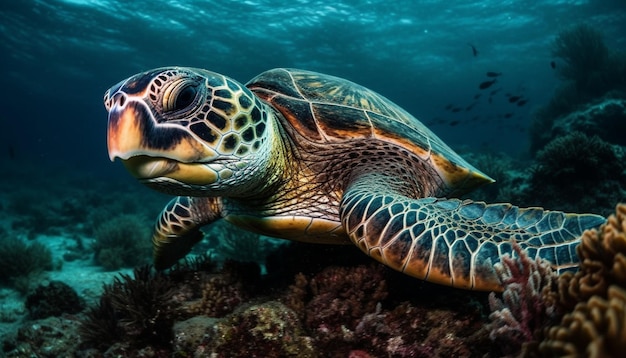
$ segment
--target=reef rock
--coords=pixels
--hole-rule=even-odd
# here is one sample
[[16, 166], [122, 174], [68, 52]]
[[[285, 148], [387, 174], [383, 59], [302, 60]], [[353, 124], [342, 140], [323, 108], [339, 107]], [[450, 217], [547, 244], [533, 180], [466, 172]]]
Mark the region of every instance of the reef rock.
[[626, 130], [626, 99], [609, 98], [596, 103], [592, 103], [585, 105], [579, 110], [571, 113], [556, 120], [552, 127], [551, 139], [562, 136], [573, 131], [577, 131], [582, 132], [590, 136], [597, 135], [602, 139], [610, 143], [626, 146], [626, 138], [623, 134]]
[[183, 322], [177, 323], [174, 327], [174, 339], [175, 343], [174, 356], [213, 357], [284, 357], [288, 356], [299, 357], [314, 357], [315, 355], [311, 339], [303, 334], [303, 330], [295, 312], [276, 300], [254, 305], [242, 306], [231, 314], [221, 319], [205, 317], [195, 317]]

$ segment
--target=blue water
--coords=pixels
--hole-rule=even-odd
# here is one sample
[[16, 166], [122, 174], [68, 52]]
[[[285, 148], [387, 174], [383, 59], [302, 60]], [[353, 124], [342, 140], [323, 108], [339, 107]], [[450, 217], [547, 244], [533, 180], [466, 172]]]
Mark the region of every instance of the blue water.
[[[0, 7], [0, 60], [2, 65], [0, 155], [38, 163], [61, 163], [90, 171], [123, 173], [121, 166], [108, 163], [105, 140], [106, 114], [100, 98], [109, 86], [135, 73], [154, 67], [177, 65], [201, 67], [226, 74], [242, 82], [267, 69], [284, 66], [320, 71], [350, 79], [378, 91], [407, 109], [454, 147], [466, 146], [473, 150], [488, 149], [522, 155], [528, 147], [527, 128], [533, 109], [547, 102], [559, 81], [551, 67], [550, 44], [558, 32], [582, 21], [602, 30], [609, 48], [626, 48], [626, 6], [621, 0], [611, 1], [438, 1], [387, 0], [351, 1], [278, 0], [212, 1], [19, 0], [1, 2]], [[481, 92], [477, 86], [486, 79], [486, 71], [502, 72], [497, 83]], [[508, 103], [506, 95], [523, 95], [530, 102], [521, 107]], [[488, 102], [487, 92], [499, 88], [499, 92]], [[463, 109], [455, 113], [444, 108], [449, 105]], [[470, 43], [479, 51], [474, 57]]]

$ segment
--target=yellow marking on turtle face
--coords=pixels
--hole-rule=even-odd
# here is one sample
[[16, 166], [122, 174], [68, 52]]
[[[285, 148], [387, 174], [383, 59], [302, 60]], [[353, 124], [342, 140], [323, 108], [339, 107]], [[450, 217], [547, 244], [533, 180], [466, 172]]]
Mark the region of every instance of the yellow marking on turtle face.
[[219, 173], [213, 169], [206, 165], [198, 164], [190, 164], [180, 163], [175, 171], [165, 176], [187, 184], [206, 185], [214, 183], [218, 181]]

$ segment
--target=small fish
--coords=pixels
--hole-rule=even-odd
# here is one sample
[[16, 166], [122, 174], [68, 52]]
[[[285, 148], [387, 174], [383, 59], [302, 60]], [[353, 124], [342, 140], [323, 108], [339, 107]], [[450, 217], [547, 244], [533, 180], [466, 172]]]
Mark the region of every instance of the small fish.
[[556, 68], [556, 63], [555, 61], [551, 61], [550, 64], [551, 68], [554, 69]]
[[514, 113], [506, 113], [504, 116], [504, 118], [508, 118], [507, 119], [512, 117]]
[[494, 84], [496, 83], [497, 79], [494, 79], [490, 81], [486, 81], [482, 82], [479, 86], [479, 89], [484, 90], [482, 89], [486, 89], [490, 87]]
[[469, 45], [472, 49], [472, 52], [474, 57], [477, 57], [478, 53], [479, 53], [475, 46], [469, 43], [468, 42], [468, 47]]
[[475, 95], [474, 98], [475, 99], [479, 99], [480, 98], [482, 94], [480, 93], [479, 93]]
[[455, 126], [459, 124], [461, 122], [457, 120], [454, 120], [450, 122], [449, 123], [450, 126]]
[[455, 113], [460, 112], [462, 109], [463, 108], [456, 107], [451, 110], [454, 114]]
[[497, 77], [503, 74], [500, 72], [495, 72], [489, 71], [491, 72], [487, 72], [486, 75], [488, 77]]
[[476, 106], [478, 102], [475, 102], [469, 105], [465, 108], [465, 111], [469, 111], [473, 109], [474, 107], [475, 106]]
[[519, 96], [510, 96], [508, 99], [508, 100], [510, 103], [514, 103], [518, 101], [523, 97]]
[[519, 106], [523, 106], [529, 101], [526, 99], [524, 99], [520, 101], [516, 104]]

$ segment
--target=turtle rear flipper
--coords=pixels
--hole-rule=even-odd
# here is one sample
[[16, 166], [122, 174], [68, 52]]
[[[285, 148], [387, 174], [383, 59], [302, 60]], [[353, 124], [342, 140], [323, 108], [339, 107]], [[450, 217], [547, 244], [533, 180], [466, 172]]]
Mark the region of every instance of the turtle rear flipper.
[[397, 270], [418, 278], [459, 288], [498, 291], [503, 289], [493, 267], [505, 253], [514, 256], [513, 241], [526, 250], [531, 258], [541, 257], [552, 263], [557, 272], [577, 267], [578, 258], [575, 249], [584, 230], [597, 227], [606, 220], [602, 217], [590, 214], [568, 214], [557, 211], [548, 211], [541, 208], [521, 208], [508, 204], [488, 204], [468, 200], [427, 198], [412, 199], [394, 192], [382, 183], [362, 179], [353, 184], [346, 193], [341, 204], [341, 216], [343, 224], [351, 240], [368, 255]]

